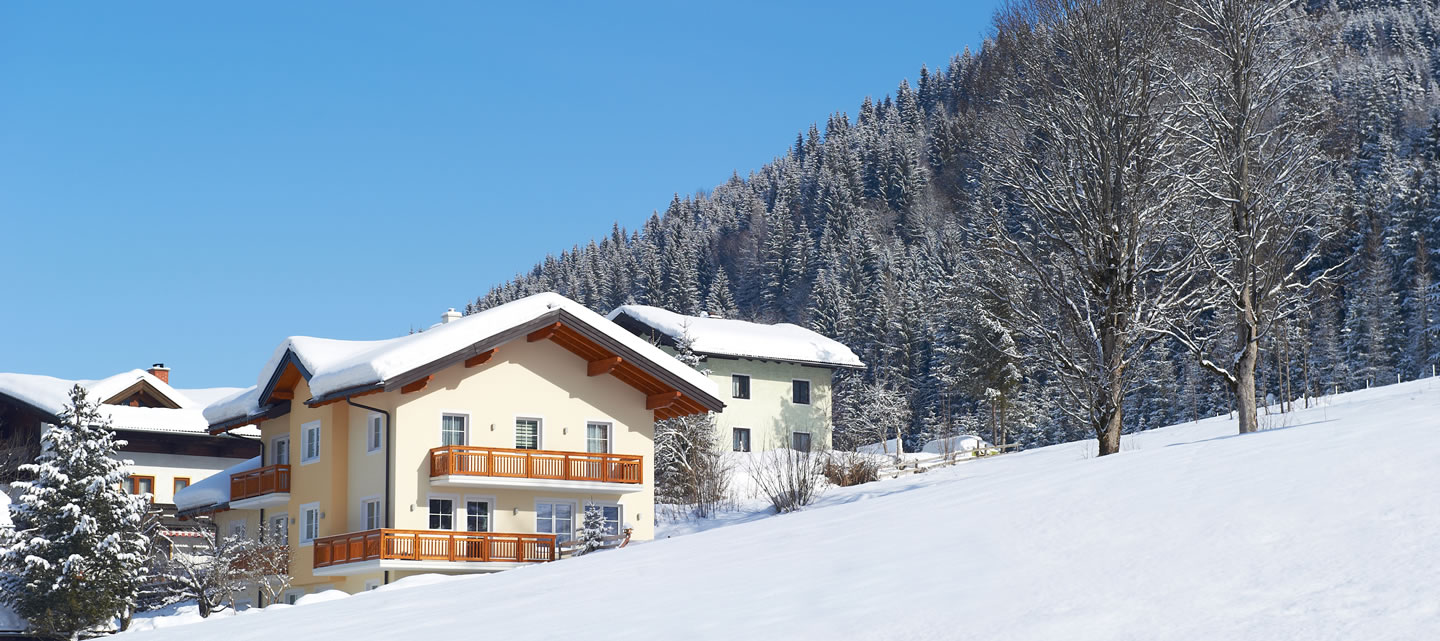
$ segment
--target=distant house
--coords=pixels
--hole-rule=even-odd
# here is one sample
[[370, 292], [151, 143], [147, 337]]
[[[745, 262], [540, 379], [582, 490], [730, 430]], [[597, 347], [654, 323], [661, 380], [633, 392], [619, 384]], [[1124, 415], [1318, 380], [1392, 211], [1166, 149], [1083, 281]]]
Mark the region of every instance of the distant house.
[[270, 541], [290, 547], [293, 587], [284, 599], [329, 589], [360, 592], [410, 574], [491, 572], [557, 558], [580, 526], [586, 504], [599, 505], [612, 535], [653, 539], [654, 421], [724, 408], [712, 381], [579, 304], [555, 294], [539, 294], [464, 317], [452, 310], [427, 331], [386, 340], [352, 341], [292, 336], [279, 345], [260, 371], [256, 386], [206, 409], [211, 431], [220, 435], [237, 426], [258, 423], [266, 447], [261, 456], [228, 469], [229, 483], [220, 478], [183, 490], [177, 498], [185, 515], [211, 513], [222, 534], [255, 535], [263, 523]]
[[652, 306], [626, 305], [613, 310], [607, 317], [634, 334], [655, 341], [673, 353], [676, 340], [688, 333], [692, 350], [703, 358], [711, 379], [727, 393], [725, 410], [716, 418], [722, 441], [736, 451], [762, 450], [788, 446], [800, 449], [831, 448], [831, 395], [833, 375], [839, 369], [863, 370], [865, 365], [846, 345], [794, 324], [765, 324], [706, 316], [687, 316]]
[[261, 448], [256, 428], [246, 426], [222, 436], [211, 435], [202, 412], [207, 403], [238, 392], [240, 388], [176, 389], [169, 384], [170, 370], [159, 363], [147, 370], [132, 370], [96, 380], [69, 380], [34, 374], [0, 373], [0, 478], [4, 482], [17, 479], [16, 465], [32, 461], [39, 452], [41, 433], [56, 422], [70, 400], [70, 390], [77, 384], [87, 390], [88, 396], [111, 421], [117, 437], [127, 442], [119, 455], [133, 461], [125, 489], [136, 494], [149, 494], [169, 524], [173, 525], [175, 492], [257, 454]]

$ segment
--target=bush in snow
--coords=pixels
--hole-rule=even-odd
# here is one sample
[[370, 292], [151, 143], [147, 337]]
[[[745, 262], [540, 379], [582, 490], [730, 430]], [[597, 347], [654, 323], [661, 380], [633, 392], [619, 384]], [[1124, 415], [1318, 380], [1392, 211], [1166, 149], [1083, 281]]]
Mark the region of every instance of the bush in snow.
[[770, 502], [777, 512], [783, 513], [797, 510], [813, 502], [819, 495], [822, 488], [822, 460], [809, 451], [789, 448], [783, 448], [759, 454], [748, 459], [748, 468], [754, 485]]
[[822, 472], [827, 481], [834, 485], [846, 487], [878, 480], [879, 476], [879, 465], [874, 457], [857, 452], [841, 451], [834, 451], [826, 454], [822, 468]]
[[45, 636], [74, 638], [119, 619], [128, 620], [146, 573], [148, 540], [141, 530], [149, 499], [122, 491], [127, 469], [115, 455], [124, 442], [116, 440], [107, 418], [100, 414], [97, 405], [87, 400], [85, 390], [77, 385], [71, 392], [71, 401], [60, 417], [60, 423], [43, 433], [41, 453], [33, 463], [21, 466], [21, 472], [32, 475], [34, 480], [13, 482], [19, 495], [10, 509], [15, 528], [0, 533], [0, 598], [30, 623], [36, 632]]
[[209, 525], [199, 529], [200, 543], [188, 546], [173, 545], [157, 559], [156, 573], [162, 580], [156, 584], [160, 594], [155, 606], [160, 607], [181, 601], [192, 600], [197, 603], [199, 615], [203, 618], [226, 609], [235, 609], [237, 599], [249, 586], [258, 586], [270, 602], [274, 602], [290, 583], [288, 546], [281, 544], [268, 544], [241, 536], [219, 537]]
[[585, 510], [581, 529], [578, 535], [580, 546], [574, 553], [578, 556], [605, 548], [605, 538], [609, 535], [604, 514], [600, 506], [593, 503], [587, 503]]

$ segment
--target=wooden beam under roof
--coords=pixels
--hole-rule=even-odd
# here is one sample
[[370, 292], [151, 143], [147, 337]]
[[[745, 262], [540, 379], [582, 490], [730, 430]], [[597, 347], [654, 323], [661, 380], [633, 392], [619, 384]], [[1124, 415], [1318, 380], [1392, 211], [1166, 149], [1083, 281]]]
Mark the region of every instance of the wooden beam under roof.
[[484, 364], [490, 360], [496, 353], [498, 349], [492, 348], [492, 349], [475, 355], [469, 358], [464, 361], [464, 367], [469, 368]]
[[407, 394], [419, 391], [425, 388], [433, 377], [434, 376], [426, 376], [417, 380], [407, 384], [401, 387], [401, 394]]
[[649, 394], [646, 399], [646, 408], [651, 410], [670, 407], [684, 395], [678, 391], [669, 391], [656, 394]]
[[559, 322], [555, 322], [527, 335], [527, 341], [531, 342], [535, 342], [551, 338], [563, 325]]
[[618, 356], [589, 361], [587, 369], [588, 376], [596, 376], [611, 373], [619, 366], [623, 359]]

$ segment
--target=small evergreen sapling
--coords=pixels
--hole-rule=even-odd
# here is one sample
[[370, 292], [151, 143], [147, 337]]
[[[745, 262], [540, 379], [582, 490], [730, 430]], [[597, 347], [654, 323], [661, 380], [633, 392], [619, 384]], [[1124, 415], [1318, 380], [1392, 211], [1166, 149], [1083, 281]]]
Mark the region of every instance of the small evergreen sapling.
[[41, 439], [41, 452], [34, 463], [22, 465], [20, 471], [34, 479], [11, 484], [20, 492], [11, 508], [14, 529], [0, 532], [0, 598], [30, 623], [35, 632], [45, 636], [77, 639], [81, 634], [103, 628], [118, 618], [127, 619], [134, 607], [147, 565], [147, 538], [141, 530], [148, 502], [147, 497], [129, 495], [121, 487], [127, 476], [126, 464], [115, 456], [125, 442], [116, 440], [108, 419], [100, 413], [97, 404], [87, 400], [85, 390], [77, 385], [70, 391], [71, 401], [60, 417], [60, 424], [46, 430]]
[[575, 555], [587, 554], [604, 548], [604, 539], [609, 535], [604, 514], [601, 507], [593, 503], [586, 504], [581, 531], [579, 533], [580, 546]]

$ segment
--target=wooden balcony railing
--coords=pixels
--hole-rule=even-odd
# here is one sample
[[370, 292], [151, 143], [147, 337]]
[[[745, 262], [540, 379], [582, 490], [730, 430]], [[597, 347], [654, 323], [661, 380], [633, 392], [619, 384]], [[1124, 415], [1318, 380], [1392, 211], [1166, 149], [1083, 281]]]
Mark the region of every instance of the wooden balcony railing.
[[635, 455], [605, 454], [460, 446], [443, 446], [430, 451], [431, 477], [453, 475], [587, 481], [614, 483], [639, 484], [643, 482], [643, 457]]
[[557, 558], [556, 536], [551, 534], [518, 534], [416, 530], [377, 529], [315, 539], [314, 544], [314, 568], [320, 568], [347, 563], [374, 560], [449, 561], [456, 562], [538, 562], [551, 561]]
[[287, 494], [290, 490], [291, 470], [289, 464], [277, 464], [231, 475], [231, 485], [230, 498], [231, 502], [278, 492]]

